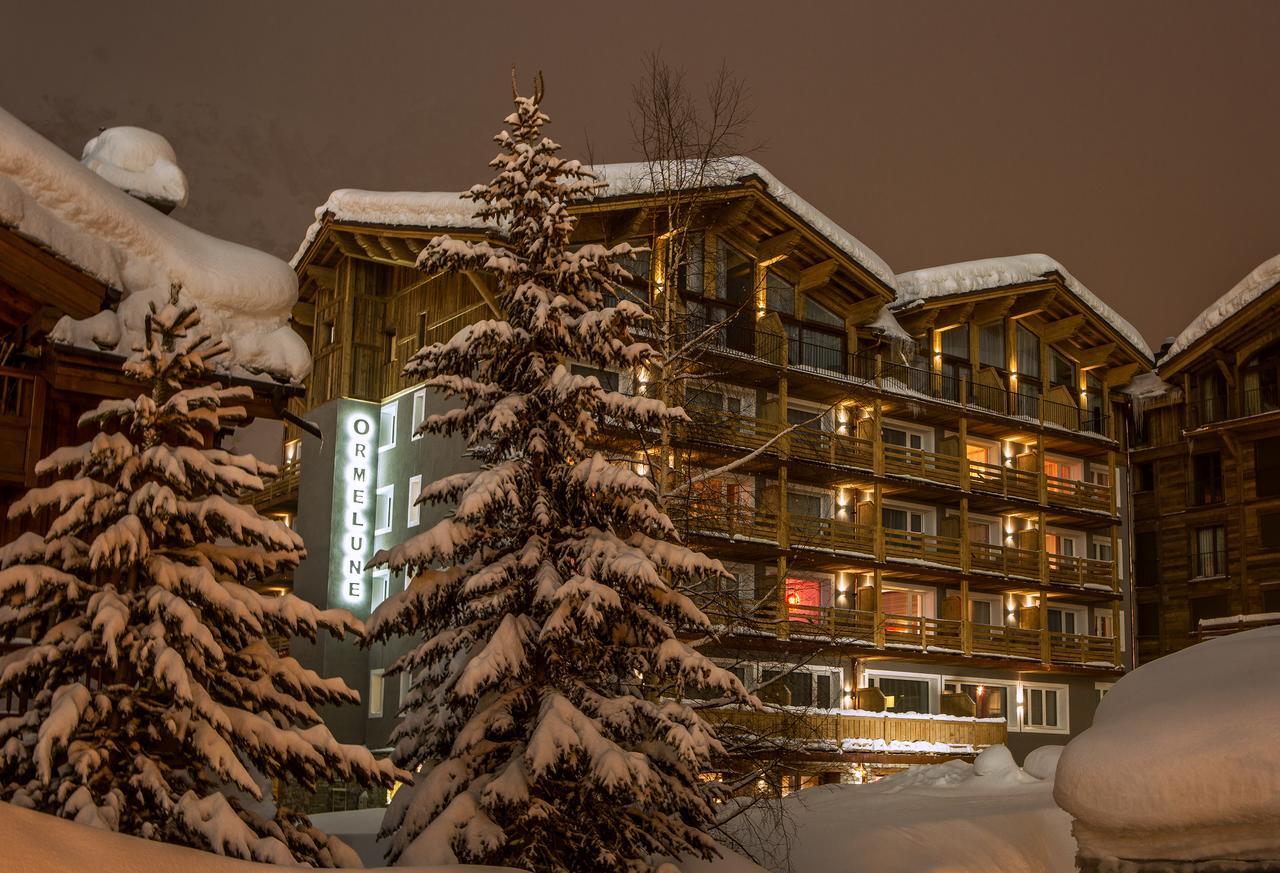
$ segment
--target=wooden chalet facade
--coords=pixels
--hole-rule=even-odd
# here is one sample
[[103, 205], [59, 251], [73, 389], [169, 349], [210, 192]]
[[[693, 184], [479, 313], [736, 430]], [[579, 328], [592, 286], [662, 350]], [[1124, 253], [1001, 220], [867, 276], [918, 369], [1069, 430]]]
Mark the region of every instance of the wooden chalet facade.
[[[653, 300], [670, 293], [690, 336], [703, 334], [695, 378], [675, 397], [692, 419], [673, 433], [670, 462], [675, 485], [763, 449], [725, 475], [701, 480], [668, 506], [688, 539], [723, 560], [738, 580], [732, 589], [703, 592], [703, 605], [724, 631], [706, 650], [789, 708], [766, 715], [718, 711], [716, 721], [755, 731], [786, 731], [808, 776], [966, 754], [1005, 741], [1019, 754], [1087, 727], [1098, 698], [1129, 663], [1123, 629], [1127, 583], [1121, 539], [1126, 505], [1125, 429], [1114, 404], [1116, 389], [1151, 365], [1146, 353], [1080, 300], [1060, 275], [915, 303], [898, 299], [894, 277], [802, 204], [780, 200], [766, 177], [749, 175], [701, 194], [681, 229], [683, 257], [671, 264], [668, 200], [647, 191], [606, 197], [579, 207], [575, 242], [632, 242], [649, 250], [627, 265], [637, 280], [623, 292]], [[499, 302], [481, 276], [422, 275], [412, 265], [431, 237], [482, 238], [487, 228], [439, 224], [392, 225], [378, 214], [403, 215], [395, 195], [361, 191], [361, 210], [330, 203], [297, 258], [303, 328], [311, 329], [314, 369], [305, 404], [311, 412], [354, 400], [380, 405], [389, 437], [379, 448], [377, 528], [393, 539], [425, 530], [434, 509], [411, 510], [424, 470], [441, 452], [405, 441], [432, 401], [399, 374], [411, 353], [477, 319], [501, 314]], [[373, 654], [365, 687], [378, 702], [377, 715], [344, 737], [378, 746], [394, 720], [394, 691], [380, 687], [387, 655]], [[652, 435], [610, 432], [603, 442], [619, 461], [646, 464]], [[646, 373], [600, 373], [622, 390], [645, 392]], [[375, 580], [367, 609], [394, 583]], [[1029, 362], [1026, 335], [1035, 338], [1034, 367]], [[395, 460], [411, 450], [419, 462]]]
[[[1135, 603], [1139, 660], [1146, 661], [1218, 634], [1280, 622], [1280, 269], [1280, 259], [1272, 259], [1206, 312], [1220, 311], [1234, 299], [1241, 302], [1227, 318], [1206, 329], [1194, 324], [1158, 364], [1159, 377], [1166, 383], [1142, 405], [1131, 459], [1134, 471]], [[1254, 293], [1246, 302], [1239, 296], [1251, 279]]]

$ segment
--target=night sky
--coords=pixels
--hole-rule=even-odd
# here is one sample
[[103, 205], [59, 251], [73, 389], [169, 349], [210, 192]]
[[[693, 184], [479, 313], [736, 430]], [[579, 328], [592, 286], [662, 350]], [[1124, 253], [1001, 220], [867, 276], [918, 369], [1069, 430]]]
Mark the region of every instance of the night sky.
[[897, 271], [1004, 254], [1045, 251], [1135, 324], [1155, 346], [1280, 247], [1280, 78], [1275, 69], [1280, 3], [814, 3], [696, 2], [622, 4], [260, 1], [253, 3], [13, 3], [6, 13], [0, 105], [74, 154], [99, 127], [132, 123], [159, 131], [172, 142], [191, 181], [191, 204], [175, 215], [197, 228], [290, 257], [327, 192], [338, 187], [457, 190], [488, 179], [493, 135], [509, 108], [509, 67], [545, 72], [552, 134], [568, 154], [608, 161], [637, 159], [628, 121], [631, 88], [646, 52], [657, 50], [700, 83], [723, 61], [750, 86], [757, 160], [875, 250]]

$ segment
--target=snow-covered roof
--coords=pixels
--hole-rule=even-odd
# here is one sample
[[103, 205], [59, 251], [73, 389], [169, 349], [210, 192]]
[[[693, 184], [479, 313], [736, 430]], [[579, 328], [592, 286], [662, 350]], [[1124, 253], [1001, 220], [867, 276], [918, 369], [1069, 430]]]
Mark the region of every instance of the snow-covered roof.
[[188, 188], [186, 176], [178, 166], [175, 152], [169, 142], [159, 134], [142, 128], [125, 126], [105, 129], [86, 143], [80, 162], [116, 187], [132, 195], [171, 207], [178, 207], [187, 204]]
[[892, 306], [899, 311], [923, 304], [926, 300], [1032, 282], [1055, 272], [1061, 275], [1066, 286], [1079, 300], [1082, 305], [1096, 313], [1149, 360], [1153, 360], [1152, 351], [1139, 332], [1126, 320], [1089, 290], [1056, 260], [1044, 254], [1026, 254], [972, 261], [926, 268], [897, 275], [898, 298]]
[[[487, 229], [493, 226], [474, 217], [475, 204], [456, 192], [386, 192], [340, 189], [332, 193], [326, 203], [315, 211], [316, 220], [309, 228], [291, 263], [295, 267], [318, 233], [325, 215], [331, 215], [334, 220], [380, 225], [409, 227]], [[767, 193], [843, 252], [864, 267], [891, 288], [895, 287], [895, 275], [887, 264], [867, 246], [789, 188], [759, 163], [744, 157], [734, 157], [712, 163], [705, 173], [698, 174], [702, 188], [730, 188], [754, 176], [763, 181]], [[596, 197], [603, 198], [655, 193], [663, 188], [663, 180], [688, 178], [692, 175], [644, 162], [593, 165], [590, 169], [607, 185]]]
[[1187, 349], [1206, 334], [1229, 319], [1263, 294], [1280, 283], [1280, 255], [1276, 255], [1261, 264], [1242, 279], [1230, 290], [1198, 315], [1178, 336], [1162, 358], [1160, 363], [1166, 363]]
[[[164, 304], [174, 283], [182, 284], [184, 297], [201, 306], [203, 328], [228, 342], [232, 352], [217, 364], [232, 375], [254, 377], [264, 374], [296, 384], [310, 371], [311, 359], [306, 343], [291, 328], [288, 321], [297, 298], [297, 277], [285, 263], [265, 253], [195, 231], [124, 192], [0, 108], [0, 225], [8, 226], [122, 294], [117, 311], [105, 311], [79, 322], [65, 316], [50, 333], [51, 341], [123, 354], [129, 353], [141, 337], [149, 303]], [[136, 147], [139, 137], [128, 137]]]

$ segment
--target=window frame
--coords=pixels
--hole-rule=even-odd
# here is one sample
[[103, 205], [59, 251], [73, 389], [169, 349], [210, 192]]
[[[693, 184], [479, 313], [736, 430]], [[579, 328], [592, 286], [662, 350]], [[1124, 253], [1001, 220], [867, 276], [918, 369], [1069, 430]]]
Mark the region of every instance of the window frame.
[[407, 488], [407, 527], [415, 527], [421, 524], [421, 515], [422, 505], [417, 501], [421, 496], [423, 477], [420, 473], [410, 477]]
[[[1026, 733], [1038, 733], [1064, 735], [1070, 735], [1070, 686], [1050, 683], [1026, 682], [1019, 682], [1018, 705], [1020, 731]], [[1054, 692], [1057, 725], [1037, 724], [1031, 721], [1033, 695], [1039, 692], [1042, 696], [1041, 710], [1043, 715], [1048, 712], [1043, 694], [1047, 692]]]
[[411, 424], [410, 432], [412, 441], [421, 440], [425, 435], [419, 431], [426, 418], [426, 388], [414, 392], [412, 401]]
[[[395, 484], [391, 484], [375, 489], [374, 526], [374, 537], [392, 532], [394, 528], [394, 512]], [[380, 528], [377, 523], [380, 509], [385, 495], [387, 503], [387, 509], [385, 517], [386, 525]]]
[[385, 708], [385, 668], [374, 668], [369, 670], [369, 689], [367, 705], [367, 718], [380, 718], [384, 716]]

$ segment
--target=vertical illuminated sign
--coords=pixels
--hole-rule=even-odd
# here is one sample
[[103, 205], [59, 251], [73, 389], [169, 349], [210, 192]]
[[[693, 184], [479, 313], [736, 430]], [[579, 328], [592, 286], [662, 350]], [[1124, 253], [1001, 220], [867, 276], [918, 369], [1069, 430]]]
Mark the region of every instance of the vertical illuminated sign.
[[335, 460], [333, 522], [331, 529], [330, 591], [344, 605], [351, 607], [367, 603], [370, 590], [370, 576], [364, 567], [373, 554], [374, 517], [376, 499], [376, 465], [378, 442], [377, 407], [368, 410], [361, 408], [342, 410], [339, 416], [340, 434]]

